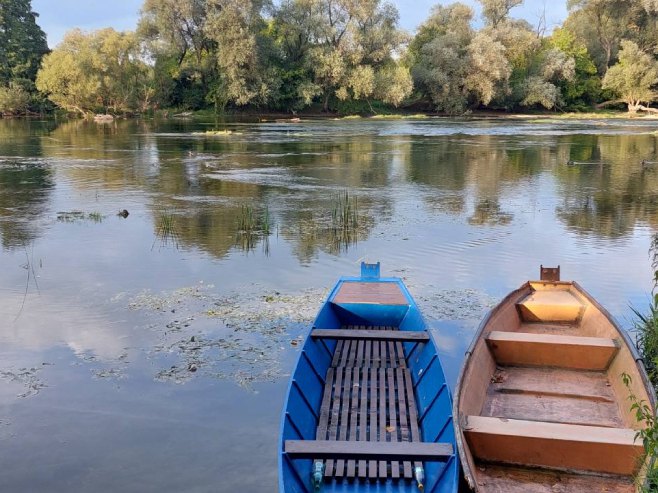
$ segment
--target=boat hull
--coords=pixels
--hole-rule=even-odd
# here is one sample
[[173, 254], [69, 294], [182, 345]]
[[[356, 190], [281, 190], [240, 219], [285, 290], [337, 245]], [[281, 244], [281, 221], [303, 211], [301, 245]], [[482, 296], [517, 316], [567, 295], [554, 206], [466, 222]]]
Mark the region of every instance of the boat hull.
[[[631, 411], [630, 394], [647, 403], [655, 411], [655, 395], [630, 339], [603, 307], [575, 282], [539, 281], [526, 283], [511, 293], [484, 318], [466, 355], [455, 394], [454, 411], [457, 443], [465, 478], [475, 492], [549, 492], [556, 484], [561, 492], [600, 491], [635, 492], [635, 476], [641, 474], [643, 446], [634, 436], [642, 426]], [[622, 375], [630, 376], [630, 383], [625, 386]]]
[[[415, 478], [403, 477], [421, 465], [425, 476], [424, 487], [426, 492], [456, 492], [458, 482], [458, 461], [451, 413], [452, 403], [433, 337], [429, 333], [413, 299], [400, 279], [363, 276], [356, 278], [341, 278], [328, 296], [307, 336], [291, 379], [282, 416], [279, 449], [279, 492], [314, 492], [312, 478], [318, 459], [323, 461], [324, 473], [330, 467], [334, 475], [323, 477], [320, 492], [418, 492]], [[322, 440], [337, 440], [391, 443], [408, 440], [410, 449], [418, 452], [411, 442], [424, 442], [423, 447], [439, 443], [451, 450], [441, 460], [423, 461], [408, 461], [345, 460], [340, 471], [338, 461], [296, 456], [291, 453], [293, 441], [298, 446], [311, 442], [323, 448]], [[361, 339], [337, 340], [325, 337], [333, 331], [361, 336], [364, 329], [368, 335], [380, 330], [384, 339], [369, 345]], [[338, 394], [338, 377], [352, 389], [351, 395]], [[365, 443], [353, 448], [369, 450], [374, 448]], [[400, 478], [391, 477], [393, 469], [399, 467]], [[397, 422], [389, 419], [397, 413]], [[382, 409], [387, 421], [381, 419]], [[379, 467], [385, 463], [385, 472]], [[340, 404], [329, 403], [332, 399]], [[390, 396], [397, 396], [397, 402]]]

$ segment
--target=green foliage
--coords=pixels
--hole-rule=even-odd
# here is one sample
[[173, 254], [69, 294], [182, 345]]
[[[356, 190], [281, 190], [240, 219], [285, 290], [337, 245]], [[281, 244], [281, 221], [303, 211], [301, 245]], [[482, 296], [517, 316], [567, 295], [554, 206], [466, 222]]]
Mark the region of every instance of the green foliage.
[[596, 67], [584, 43], [578, 40], [572, 32], [565, 28], [559, 28], [554, 30], [548, 41], [551, 47], [560, 51], [574, 60], [574, 75], [572, 79], [558, 82], [566, 108], [571, 109], [581, 106], [590, 105], [599, 100], [601, 93], [601, 80], [597, 73]]
[[[510, 109], [539, 107], [547, 109], [586, 109], [617, 92], [632, 107], [651, 100], [655, 59], [650, 53], [658, 53], [658, 3], [654, 0], [570, 0], [566, 23], [546, 38], [526, 21], [510, 18], [510, 11], [523, 0], [480, 0], [485, 26], [475, 30], [473, 9], [464, 4], [437, 5], [412, 39], [398, 28], [398, 13], [392, 3], [380, 0], [145, 0], [136, 34], [104, 30], [88, 35], [73, 30], [60, 46], [44, 60], [37, 87], [56, 104], [70, 111], [87, 112], [99, 111], [128, 112], [157, 107], [199, 110], [213, 106], [218, 113], [226, 108], [247, 106], [294, 112], [313, 105], [332, 110], [376, 113], [380, 103], [393, 106], [415, 104], [430, 105], [449, 114], [460, 114], [481, 107]], [[28, 0], [0, 0], [0, 46], [10, 46], [0, 53], [0, 112], [23, 113], [30, 86], [15, 87], [18, 79], [30, 80], [46, 47], [44, 35], [37, 26]], [[601, 77], [619, 56], [619, 63], [609, 70], [602, 90]], [[40, 105], [32, 94], [27, 109]], [[8, 11], [25, 13], [8, 21]]]
[[0, 0], [0, 86], [8, 86], [10, 82], [16, 79], [25, 79], [34, 81], [41, 59], [48, 51], [46, 36], [36, 22], [37, 15], [32, 11], [31, 0]]
[[86, 34], [79, 30], [70, 31], [59, 46], [45, 57], [36, 82], [37, 88], [47, 95], [49, 99], [59, 106], [69, 111], [84, 113], [101, 111], [106, 112], [130, 112], [148, 109], [154, 91], [149, 67], [139, 59], [139, 45], [134, 33], [122, 33], [109, 28]]
[[8, 87], [0, 87], [0, 114], [8, 114], [10, 115], [25, 114], [31, 106], [32, 100], [32, 96], [21, 84], [11, 83]]
[[649, 463], [643, 483], [639, 485], [639, 490], [645, 493], [651, 493], [658, 490], [658, 464], [656, 461], [658, 458], [658, 421], [651, 407], [646, 401], [638, 399], [631, 389], [631, 385], [632, 381], [631, 376], [624, 372], [621, 376], [623, 384], [627, 389], [629, 393], [630, 409], [634, 414], [637, 422], [643, 426], [636, 433], [635, 438], [642, 440], [643, 446]]
[[[652, 259], [652, 266], [654, 287], [652, 293], [652, 301], [649, 307], [649, 312], [645, 314], [633, 308], [637, 318], [634, 325], [636, 336], [636, 344], [650, 380], [654, 388], [658, 389], [658, 239], [658, 233], [653, 238], [649, 251]], [[622, 374], [623, 384], [628, 388], [631, 405], [631, 410], [635, 412], [637, 422], [643, 424], [643, 428], [637, 432], [637, 437], [642, 439], [645, 450], [649, 457], [649, 465], [646, 482], [641, 488], [644, 492], [653, 492], [658, 490], [658, 422], [650, 406], [645, 402], [638, 399], [633, 393], [630, 386], [631, 380], [630, 375]]]
[[658, 63], [653, 56], [641, 50], [637, 44], [631, 41], [625, 40], [621, 42], [621, 49], [619, 53], [619, 62], [608, 70], [603, 80], [603, 88], [612, 90], [626, 102], [630, 111], [636, 111], [643, 102], [649, 103], [657, 97], [652, 87], [658, 83]]

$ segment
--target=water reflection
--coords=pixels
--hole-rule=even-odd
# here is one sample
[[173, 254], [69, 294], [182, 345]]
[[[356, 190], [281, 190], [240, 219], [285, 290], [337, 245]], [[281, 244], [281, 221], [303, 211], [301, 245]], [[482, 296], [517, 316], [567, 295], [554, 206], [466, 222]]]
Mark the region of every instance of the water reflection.
[[[276, 488], [275, 448], [278, 415], [287, 377], [299, 348], [299, 339], [337, 275], [356, 274], [360, 259], [382, 260], [384, 272], [405, 277], [433, 330], [440, 336], [446, 371], [454, 384], [467, 344], [487, 306], [536, 272], [539, 263], [561, 263], [566, 276], [581, 280], [616, 315], [624, 316], [650, 287], [646, 254], [651, 228], [658, 228], [658, 166], [642, 166], [642, 161], [656, 161], [656, 136], [648, 123], [526, 122], [433, 119], [421, 122], [351, 121], [309, 121], [297, 125], [166, 121], [118, 121], [102, 126], [80, 120], [61, 123], [0, 121], [0, 231], [3, 253], [0, 257], [0, 315], [11, 322], [0, 327], [0, 395], [8, 405], [0, 409], [0, 435], [9, 473], [0, 479], [1, 491], [69, 490], [131, 490], [130, 478], [139, 476], [146, 488], [162, 491], [204, 490], [269, 492]], [[346, 192], [356, 201], [347, 227], [336, 220], [336, 197]], [[26, 251], [39, 285], [26, 288]], [[206, 135], [211, 128], [226, 128], [234, 133]], [[28, 475], [26, 464], [47, 464]], [[241, 218], [251, 210], [251, 227]], [[57, 434], [55, 446], [43, 441]], [[115, 471], [129, 471], [128, 480]]]

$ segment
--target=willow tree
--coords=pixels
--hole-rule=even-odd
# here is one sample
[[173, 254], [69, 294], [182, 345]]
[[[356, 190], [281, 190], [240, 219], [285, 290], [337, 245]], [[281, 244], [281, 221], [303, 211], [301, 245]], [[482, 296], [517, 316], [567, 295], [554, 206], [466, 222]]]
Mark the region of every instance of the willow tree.
[[[378, 0], [366, 0], [358, 2], [350, 0], [288, 0], [283, 2], [275, 18], [276, 42], [281, 48], [286, 69], [301, 76], [297, 84], [298, 96], [306, 105], [317, 98], [321, 98], [324, 110], [328, 110], [331, 99], [336, 96], [339, 100], [376, 98], [397, 105], [411, 92], [411, 77], [407, 69], [398, 65], [393, 56], [407, 38], [398, 28], [398, 12], [392, 4]], [[392, 77], [391, 84], [387, 85], [383, 81], [388, 76]]]
[[140, 58], [140, 47], [133, 32], [118, 32], [111, 28], [107, 28], [87, 34], [77, 29], [68, 32], [59, 46], [45, 57], [37, 77], [36, 86], [42, 92], [55, 104], [67, 110], [84, 114], [97, 111], [128, 112], [145, 109], [150, 95], [149, 68]]
[[635, 113], [639, 110], [646, 110], [658, 113], [658, 110], [648, 108], [646, 105], [656, 99], [656, 94], [653, 88], [658, 82], [658, 63], [654, 57], [640, 49], [636, 43], [628, 40], [622, 40], [619, 55], [619, 61], [608, 70], [603, 80], [603, 87], [612, 90], [627, 104], [629, 112]]

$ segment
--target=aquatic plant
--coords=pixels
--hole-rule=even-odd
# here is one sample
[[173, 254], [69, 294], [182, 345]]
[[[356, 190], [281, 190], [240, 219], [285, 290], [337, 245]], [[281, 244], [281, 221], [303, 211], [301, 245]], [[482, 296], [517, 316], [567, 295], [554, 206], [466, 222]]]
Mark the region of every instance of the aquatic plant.
[[[179, 234], [176, 226], [174, 213], [169, 211], [163, 211], [159, 213], [156, 231], [156, 238], [160, 240], [161, 246], [166, 246], [171, 242], [177, 249], [179, 245]], [[155, 246], [155, 239], [154, 244]]]
[[649, 377], [654, 387], [658, 389], [658, 233], [653, 237], [649, 251], [651, 258], [651, 264], [653, 272], [653, 279], [654, 285], [652, 291], [652, 297], [648, 308], [648, 312], [644, 313], [635, 308], [632, 308], [636, 316], [633, 329], [636, 336], [636, 346], [640, 355], [642, 358]]
[[264, 240], [263, 246], [265, 254], [269, 256], [269, 237], [272, 233], [273, 223], [269, 209], [266, 205], [258, 216], [252, 205], [241, 205], [237, 221], [237, 227], [238, 233], [236, 243], [240, 246], [242, 250], [248, 251], [253, 249], [260, 238]]
[[91, 221], [98, 223], [102, 222], [104, 220], [105, 216], [99, 212], [90, 212], [87, 216], [87, 218]]
[[358, 202], [356, 197], [351, 197], [347, 190], [338, 194], [334, 197], [332, 209], [332, 228], [335, 230], [350, 230], [358, 228]]

